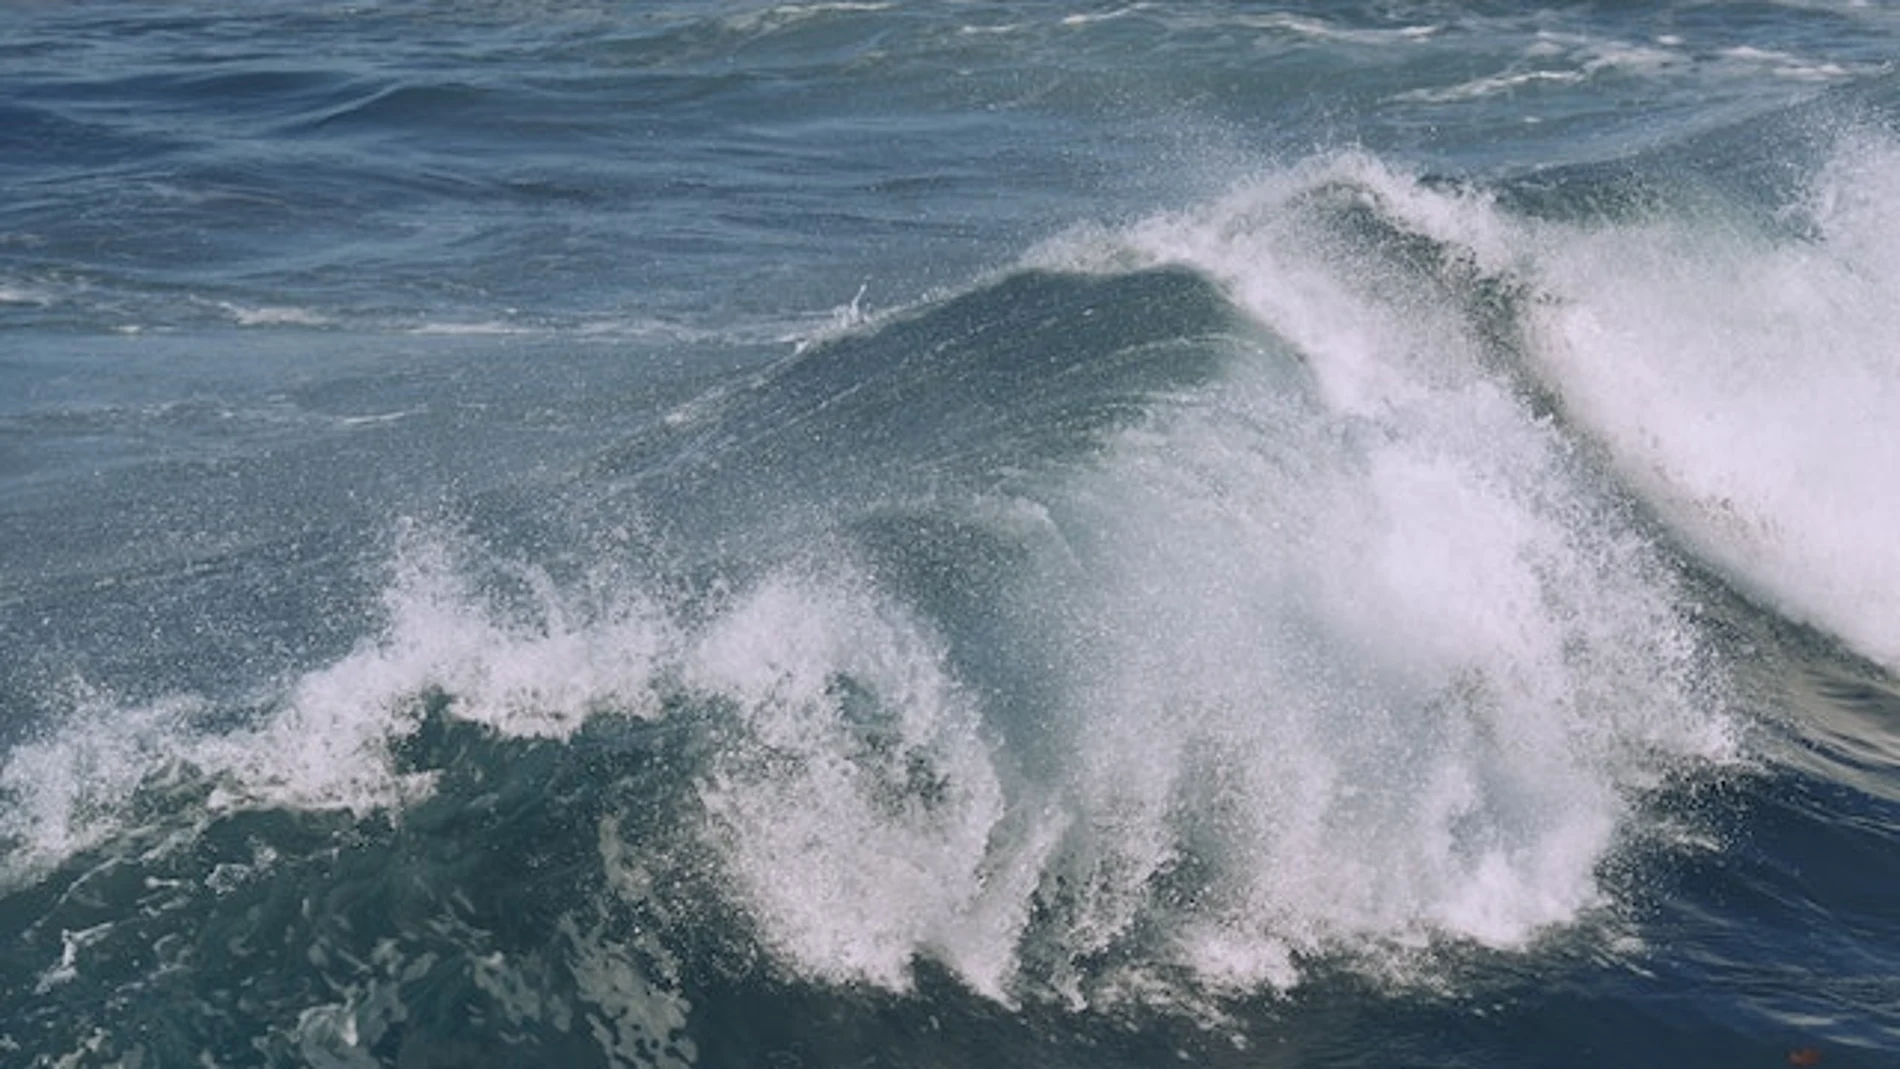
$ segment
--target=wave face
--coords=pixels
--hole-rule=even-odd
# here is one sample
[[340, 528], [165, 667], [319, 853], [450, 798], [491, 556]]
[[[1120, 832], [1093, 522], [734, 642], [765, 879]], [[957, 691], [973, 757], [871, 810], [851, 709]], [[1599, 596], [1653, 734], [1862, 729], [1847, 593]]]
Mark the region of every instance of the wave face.
[[666, 6], [637, 17], [578, 5], [281, 11], [227, 20], [191, 6], [15, 13], [1, 140], [27, 192], [0, 206], [0, 324], [23, 343], [0, 372], [0, 862], [0, 1050], [25, 1065], [606, 1066], [826, 1065], [1877, 1064], [1900, 1044], [1900, 763], [1900, 497], [1897, 125], [1888, 15], [1820, 4], [1509, 14], [1480, 9], [939, 6], [886, 3]]

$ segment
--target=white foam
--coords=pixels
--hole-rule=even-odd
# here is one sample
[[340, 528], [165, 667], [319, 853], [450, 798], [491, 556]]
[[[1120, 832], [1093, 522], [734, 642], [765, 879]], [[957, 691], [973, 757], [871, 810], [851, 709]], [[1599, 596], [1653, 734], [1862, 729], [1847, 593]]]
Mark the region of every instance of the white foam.
[[72, 681], [61, 696], [71, 712], [59, 726], [44, 737], [13, 747], [0, 767], [0, 792], [8, 803], [0, 811], [0, 842], [6, 845], [5, 865], [0, 867], [0, 887], [28, 878], [45, 866], [102, 840], [119, 828], [124, 804], [141, 784], [163, 774], [172, 758], [174, 741], [189, 734], [188, 722], [199, 707], [194, 701], [178, 700], [122, 708], [107, 696], [79, 681]]
[[1219, 18], [1217, 24], [1242, 26], [1247, 28], [1289, 34], [1305, 39], [1377, 46], [1422, 42], [1441, 32], [1442, 26], [1428, 24], [1376, 29], [1345, 27], [1321, 19], [1285, 13], [1253, 14], [1236, 14]]
[[219, 301], [216, 306], [241, 326], [323, 326], [332, 322], [329, 317], [310, 309], [293, 306], [245, 306], [231, 302]]
[[0, 284], [0, 305], [30, 305], [43, 307], [53, 303], [54, 298], [49, 294], [37, 288], [4, 284]]
[[1117, 20], [1146, 11], [1152, 6], [1146, 3], [1134, 3], [1122, 7], [1089, 12], [1075, 12], [1063, 16], [1060, 21], [1061, 26], [1077, 27]]
[[1026, 24], [1022, 23], [998, 23], [994, 24], [961, 24], [957, 31], [964, 36], [999, 36], [1016, 33], [1022, 31]]
[[61, 929], [62, 951], [60, 961], [43, 972], [35, 983], [35, 994], [43, 994], [55, 987], [70, 982], [79, 975], [79, 953], [105, 940], [111, 933], [117, 922], [108, 921], [80, 930]]
[[834, 307], [817, 324], [780, 336], [779, 341], [793, 344], [795, 352], [802, 352], [815, 345], [831, 341], [862, 330], [873, 321], [875, 314], [866, 310], [863, 300], [869, 286], [866, 282], [860, 286], [850, 301]]
[[685, 1032], [692, 1002], [668, 984], [666, 976], [648, 976], [635, 966], [640, 960], [668, 962], [665, 952], [649, 934], [635, 930], [629, 945], [613, 938], [599, 928], [584, 932], [572, 917], [563, 917], [558, 929], [570, 948], [567, 960], [581, 998], [593, 1008], [581, 1010], [589, 1031], [609, 1065], [648, 1069], [689, 1069], [697, 1060], [697, 1046]]
[[404, 541], [386, 597], [387, 624], [338, 662], [300, 676], [279, 693], [258, 698], [260, 713], [251, 724], [220, 730], [206, 729], [212, 703], [190, 694], [136, 704], [75, 682], [60, 699], [71, 711], [42, 738], [11, 749], [0, 769], [0, 786], [11, 802], [0, 815], [0, 841], [9, 844], [0, 882], [25, 880], [64, 858], [123, 834], [144, 835], [155, 830], [128, 823], [135, 794], [161, 788], [168, 781], [208, 786], [202, 809], [176, 815], [187, 827], [211, 814], [256, 806], [347, 810], [361, 814], [406, 804], [432, 790], [432, 774], [399, 770], [391, 747], [416, 729], [425, 695], [439, 691], [450, 701], [446, 713], [512, 736], [565, 737], [601, 711], [634, 716], [658, 715], [650, 675], [665, 649], [667, 632], [632, 594], [602, 614], [584, 614], [540, 576], [523, 574], [540, 598], [527, 620], [500, 613], [465, 584], [462, 564], [440, 539], [415, 534]]
[[[1048, 836], [992, 841], [1007, 808], [974, 705], [947, 672], [943, 650], [928, 632], [847, 571], [786, 569], [697, 626], [666, 618], [636, 589], [612, 585], [600, 599], [561, 589], [531, 567], [499, 567], [518, 590], [506, 611], [472, 584], [498, 565], [438, 534], [411, 531], [396, 554], [381, 631], [333, 664], [304, 674], [267, 701], [253, 725], [208, 730], [209, 702], [188, 696], [140, 706], [89, 691], [45, 740], [15, 748], [0, 771], [0, 785], [13, 800], [3, 817], [6, 882], [27, 881], [67, 856], [110, 841], [190, 834], [214, 815], [258, 807], [370, 812], [407, 805], [434, 789], [432, 773], [403, 771], [394, 754], [436, 695], [445, 714], [510, 736], [567, 737], [594, 715], [659, 716], [663, 694], [685, 692], [730, 714], [720, 749], [697, 779], [710, 824], [699, 830], [716, 850], [732, 899], [756, 917], [766, 941], [789, 965], [814, 976], [903, 988], [916, 954], [935, 954], [983, 992], [1004, 999], [1038, 866], [1012, 863], [1025, 850], [1047, 849]], [[167, 781], [196, 785], [162, 826], [143, 825], [136, 799]], [[304, 1022], [303, 1034], [348, 1048], [357, 1009], [339, 1004]], [[628, 1022], [603, 1020], [595, 1029], [604, 1045], [626, 1041]], [[603, 864], [624, 876], [627, 865], [603, 830]]]
[[1892, 472], [1900, 470], [1900, 441], [1887, 416], [1900, 400], [1900, 373], [1891, 356], [1900, 310], [1893, 283], [1900, 273], [1900, 184], [1892, 178], [1900, 149], [1890, 136], [1849, 133], [1784, 221], [1806, 222], [1814, 236], [1804, 241], [1724, 217], [1562, 225], [1513, 219], [1482, 196], [1428, 190], [1362, 156], [1316, 161], [1238, 191], [1198, 212], [1160, 217], [1124, 236], [1084, 230], [1047, 245], [1035, 258], [1048, 265], [1119, 271], [1144, 262], [1183, 262], [1210, 272], [1303, 353], [1326, 352], [1311, 368], [1335, 409], [1371, 414], [1418, 387], [1417, 374], [1430, 360], [1381, 358], [1410, 348], [1403, 320], [1420, 309], [1377, 298], [1351, 312], [1352, 288], [1331, 268], [1295, 253], [1300, 239], [1279, 208], [1302, 191], [1339, 179], [1359, 187], [1405, 227], [1460, 251], [1479, 269], [1524, 281], [1539, 297], [1529, 303], [1529, 357], [1578, 428], [1609, 447], [1622, 476], [1702, 555], [1745, 590], [1891, 667], [1900, 662], [1900, 604], [1865, 592], [1900, 588], [1900, 542], [1885, 535], [1900, 524]]
[[[1120, 235], [1083, 235], [1040, 251], [1044, 261], [1125, 266], [1130, 256], [1190, 265], [1222, 281], [1239, 302], [1299, 352], [1303, 373], [1271, 354], [1124, 440], [1078, 496], [1072, 530], [1089, 533], [1109, 590], [1084, 630], [1096, 637], [1072, 654], [1076, 761], [1070, 803], [1097, 831], [1068, 858], [1081, 901], [1066, 938], [1079, 955], [1116, 945], [1157, 924], [1174, 933], [1169, 952], [1209, 983], [1285, 982], [1297, 957], [1329, 949], [1417, 946], [1443, 934], [1508, 948], [1580, 915], [1600, 898], [1594, 874], [1626, 812], [1625, 791], [1654, 774], [1655, 753], [1723, 757], [1731, 746], [1669, 573], [1559, 433], [1486, 368], [1474, 338], [1433, 293], [1386, 290], [1301, 214], [1303, 195], [1341, 182], [1416, 233], [1455, 235], [1476, 263], [1510, 260], [1514, 232], [1487, 201], [1429, 191], [1366, 158], [1346, 155], [1246, 188], [1203, 211], [1162, 217]], [[1174, 917], [1153, 889], [1191, 869], [1197, 906]], [[1292, 402], [1287, 375], [1311, 374], [1311, 398]]]
[[682, 344], [694, 344], [740, 336], [740, 331], [716, 330], [676, 320], [649, 316], [636, 317], [600, 319], [582, 322], [573, 329], [576, 335], [587, 338], [654, 340]]
[[1540, 84], [1578, 84], [1606, 74], [1653, 77], [1686, 67], [1689, 58], [1667, 46], [1672, 42], [1658, 39], [1659, 47], [1625, 41], [1543, 31], [1538, 33], [1524, 53], [1534, 64], [1529, 70], [1516, 63], [1509, 69], [1448, 86], [1415, 89], [1398, 94], [1394, 99], [1427, 103], [1454, 103], [1489, 97]]
[[421, 413], [426, 409], [416, 408], [362, 415], [342, 417], [338, 420], [340, 426], [350, 427], [381, 425], [394, 423]]
[[802, 971], [834, 982], [867, 981], [899, 990], [908, 986], [912, 958], [922, 951], [944, 958], [980, 991], [1002, 998], [1028, 905], [1018, 881], [1004, 878], [989, 888], [991, 835], [1005, 814], [1002, 788], [978, 729], [977, 710], [946, 673], [941, 649], [904, 614], [849, 578], [825, 583], [781, 577], [750, 593], [702, 637], [686, 661], [685, 685], [733, 705], [739, 730], [720, 752], [702, 786], [702, 801], [715, 819], [738, 890], [777, 949]]
[[506, 336], [525, 335], [535, 333], [534, 329], [517, 323], [495, 320], [488, 321], [462, 322], [443, 321], [423, 323], [410, 328], [409, 333], [421, 335], [460, 336]]
[[1737, 46], [1721, 50], [1720, 59], [1730, 65], [1755, 70], [1765, 70], [1775, 76], [1793, 80], [1818, 82], [1839, 80], [1859, 74], [1876, 73], [1880, 68], [1867, 65], [1845, 65], [1829, 61], [1812, 60], [1782, 51], [1756, 48], [1751, 46]]
[[1696, 549], [1739, 585], [1788, 614], [1826, 630], [1891, 668], [1900, 667], [1900, 601], [1879, 592], [1900, 590], [1900, 440], [1891, 415], [1900, 409], [1900, 370], [1891, 341], [1900, 330], [1900, 216], [1899, 147], [1888, 138], [1849, 140], [1815, 180], [1803, 211], [1816, 229], [1813, 240], [1792, 241], [1713, 221], [1669, 221], [1586, 232], [1551, 227], [1538, 233], [1540, 276], [1558, 299], [1539, 310], [1540, 359], [1572, 415], [1610, 445], [1622, 469]]
[[1532, 70], [1499, 74], [1436, 89], [1424, 89], [1410, 90], [1399, 94], [1393, 99], [1429, 103], [1451, 103], [1483, 98], [1541, 83], [1566, 84], [1580, 83], [1588, 78], [1588, 72], [1581, 70]]
[[[441, 681], [463, 715], [514, 732], [565, 733], [600, 704], [645, 709], [660, 677], [724, 716], [717, 748], [694, 780], [727, 891], [781, 963], [812, 979], [906, 989], [917, 955], [939, 960], [976, 990], [1002, 1000], [1050, 990], [1083, 1004], [1129, 992], [1154, 998], [1183, 973], [1209, 989], [1297, 983], [1302, 956], [1343, 950], [1386, 962], [1446, 936], [1509, 949], [1581, 916], [1602, 899], [1595, 875], [1636, 790], [1672, 758], [1724, 759], [1733, 747], [1670, 571], [1556, 425], [1534, 414], [1437, 294], [1379, 291], [1300, 205], [1318, 189], [1343, 185], [1413, 231], [1454, 243], [1485, 270], [1514, 268], [1539, 247], [1486, 200], [1432, 191], [1361, 156], [1318, 161], [1193, 212], [1050, 244], [1034, 262], [1115, 270], [1145, 263], [1186, 263], [1220, 280], [1247, 311], [1298, 350], [1301, 365], [1267, 347], [1207, 391], [1184, 393], [1114, 441], [1097, 465], [1059, 473], [1011, 529], [1042, 562], [1023, 576], [1018, 617], [1058, 625], [1043, 636], [1057, 707], [1038, 711], [1041, 754], [997, 755], [986, 715], [931, 629], [846, 565], [782, 568], [691, 628], [638, 613], [620, 622], [547, 616], [525, 636], [470, 611], [468, 590], [408, 579], [389, 636], [334, 674], [379, 695]], [[1106, 956], [1127, 963], [1105, 976], [1092, 963]], [[633, 648], [618, 676], [600, 667]]]
[[810, 20], [838, 16], [861, 15], [884, 11], [894, 7], [888, 0], [835, 0], [831, 2], [776, 4], [753, 11], [727, 17], [722, 21], [729, 30], [745, 33], [772, 33]]

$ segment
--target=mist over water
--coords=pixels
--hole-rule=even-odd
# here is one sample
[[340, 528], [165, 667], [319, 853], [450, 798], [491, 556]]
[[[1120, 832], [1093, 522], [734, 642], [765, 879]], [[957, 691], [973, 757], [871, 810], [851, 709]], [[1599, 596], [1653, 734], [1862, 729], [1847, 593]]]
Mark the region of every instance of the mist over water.
[[[1900, 724], [1899, 497], [1895, 135], [1883, 13], [1778, 4], [1732, 20], [1695, 5], [1652, 12], [945, 8], [882, 3], [599, 10], [318, 10], [220, 18], [115, 5], [12, 19], [20, 194], [0, 202], [0, 433], [0, 928], [0, 1049], [32, 1066], [944, 1064], [1759, 1064], [1820, 1050], [1830, 1065], [1873, 1065], [1897, 1043], [1894, 726]], [[278, 31], [345, 49], [334, 63], [258, 35]], [[218, 101], [243, 105], [243, 135], [209, 132]]]

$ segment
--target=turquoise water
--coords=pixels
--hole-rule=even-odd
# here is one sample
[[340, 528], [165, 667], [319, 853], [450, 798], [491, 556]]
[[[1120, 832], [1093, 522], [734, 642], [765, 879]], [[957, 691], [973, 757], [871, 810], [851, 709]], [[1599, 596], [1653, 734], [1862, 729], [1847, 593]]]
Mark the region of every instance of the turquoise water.
[[22, 5], [0, 9], [0, 1052], [22, 1066], [1306, 1066], [1892, 1065], [1900, 1046], [1900, 521], [1898, 18], [1886, 6], [1814, 3], [1560, 6], [894, 3]]

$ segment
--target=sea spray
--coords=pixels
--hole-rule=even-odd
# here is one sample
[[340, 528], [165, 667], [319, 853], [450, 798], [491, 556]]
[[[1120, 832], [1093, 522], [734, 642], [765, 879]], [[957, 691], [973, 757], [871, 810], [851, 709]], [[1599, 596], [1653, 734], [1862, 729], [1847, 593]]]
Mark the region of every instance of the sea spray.
[[1900, 441], [1890, 417], [1900, 404], [1900, 368], [1891, 343], [1900, 322], [1893, 249], [1900, 230], [1890, 204], [1890, 164], [1900, 152], [1889, 135], [1844, 136], [1827, 164], [1783, 209], [1807, 234], [1797, 239], [1751, 226], [1744, 219], [1666, 217], [1601, 228], [1528, 227], [1524, 241], [1535, 257], [1537, 278], [1552, 296], [1535, 313], [1534, 364], [1560, 391], [1568, 417], [1611, 451], [1621, 472], [1689, 546], [1748, 594], [1825, 631], [1890, 669], [1900, 664], [1900, 602], [1869, 592], [1900, 589], [1900, 494]]

